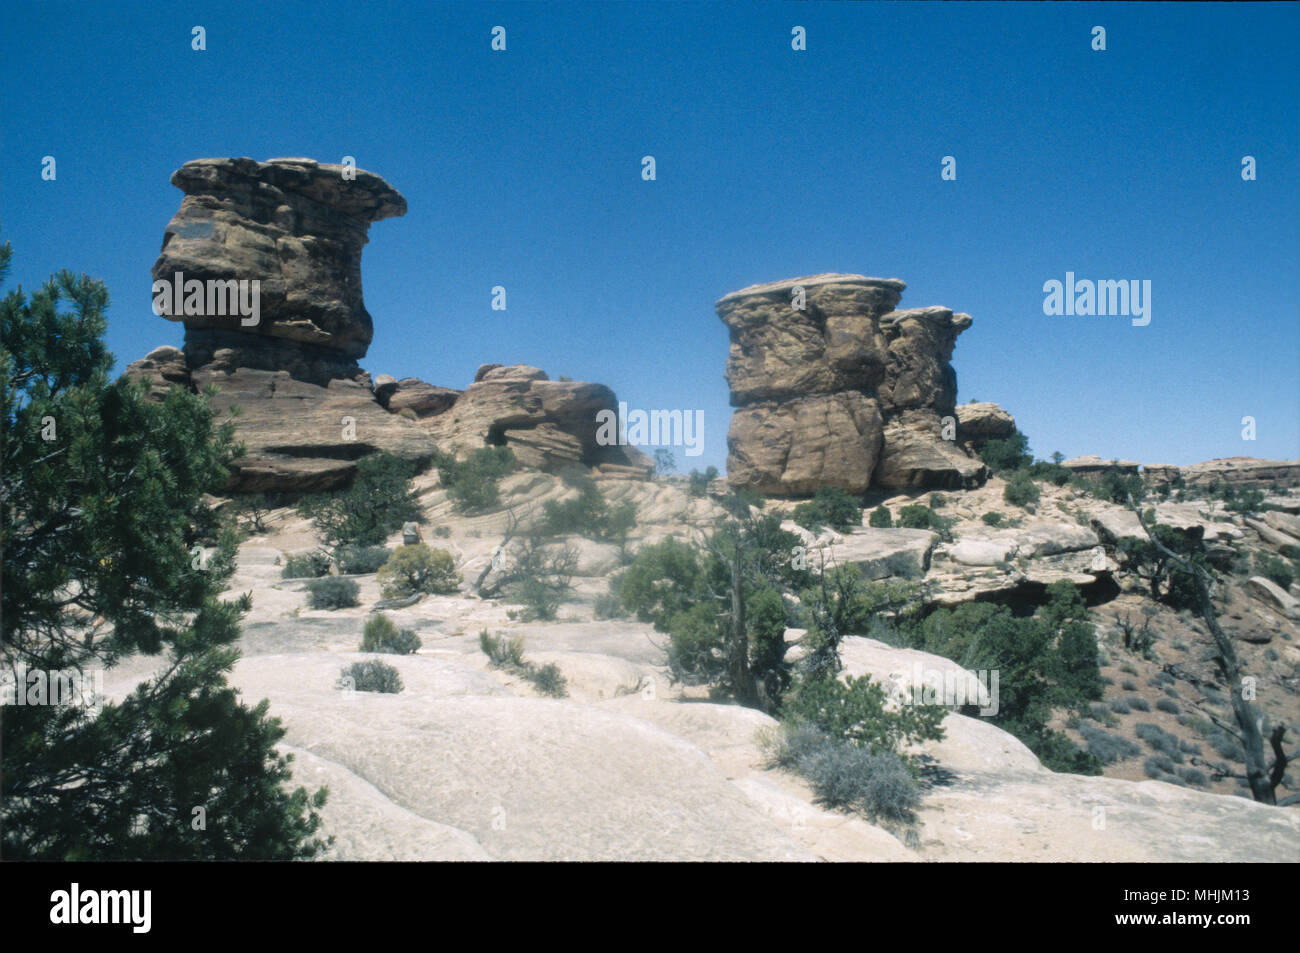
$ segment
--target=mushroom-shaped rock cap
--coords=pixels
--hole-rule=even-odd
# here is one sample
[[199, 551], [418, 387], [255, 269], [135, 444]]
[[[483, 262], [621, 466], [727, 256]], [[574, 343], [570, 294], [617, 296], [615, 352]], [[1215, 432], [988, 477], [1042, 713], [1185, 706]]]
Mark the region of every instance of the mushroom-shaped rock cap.
[[244, 158], [212, 158], [192, 160], [173, 173], [170, 182], [188, 195], [248, 192], [254, 183], [260, 182], [285, 191], [299, 194], [367, 223], [406, 214], [406, 199], [378, 175], [348, 166], [318, 162], [308, 158], [277, 158], [262, 162]]
[[870, 277], [857, 274], [824, 273], [821, 274], [752, 285], [726, 295], [717, 302], [717, 307], [721, 309], [727, 304], [746, 297], [759, 296], [787, 295], [794, 287], [801, 286], [806, 289], [823, 285], [851, 285], [886, 289], [900, 295], [907, 285], [902, 280]]

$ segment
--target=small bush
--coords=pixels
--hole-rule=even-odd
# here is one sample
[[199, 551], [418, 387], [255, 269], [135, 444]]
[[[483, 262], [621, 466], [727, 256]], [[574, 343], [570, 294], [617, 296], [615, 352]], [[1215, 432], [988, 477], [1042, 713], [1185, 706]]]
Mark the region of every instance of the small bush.
[[1150, 778], [1163, 780], [1166, 775], [1171, 775], [1175, 768], [1173, 762], [1166, 756], [1158, 754], [1148, 757], [1144, 762], [1144, 772]]
[[306, 586], [308, 597], [308, 604], [311, 609], [341, 609], [358, 605], [359, 588], [355, 581], [334, 576], [312, 579]]
[[350, 574], [364, 574], [376, 572], [387, 560], [390, 554], [389, 550], [380, 544], [373, 546], [342, 546], [335, 550], [334, 556], [341, 573]]
[[1289, 590], [1294, 580], [1294, 575], [1291, 565], [1276, 556], [1256, 554], [1255, 563], [1257, 571], [1266, 578], [1273, 582], [1284, 590]]
[[1004, 517], [1001, 512], [994, 511], [984, 513], [980, 519], [987, 525], [991, 527], [998, 527], [1002, 522]]
[[1109, 733], [1086, 723], [1080, 723], [1077, 729], [1087, 745], [1088, 752], [1096, 757], [1103, 763], [1108, 764], [1121, 760], [1138, 756], [1142, 750], [1139, 746], [1126, 738]]
[[914, 820], [916, 808], [920, 802], [920, 790], [905, 760], [893, 752], [874, 753], [869, 749], [849, 743], [835, 741], [807, 724], [788, 724], [782, 726], [768, 748], [774, 763], [793, 770], [807, 779], [818, 801], [830, 807], [859, 811], [871, 819], [908, 823]]
[[354, 663], [341, 671], [339, 687], [365, 692], [386, 693], [400, 693], [403, 687], [399, 674], [395, 668], [379, 660], [369, 660]]
[[422, 543], [399, 546], [378, 570], [378, 578], [384, 598], [398, 598], [419, 593], [436, 593], [449, 594], [457, 591], [462, 579], [461, 574], [456, 570], [454, 557], [446, 550], [435, 550]]
[[868, 525], [874, 528], [892, 528], [892, 518], [891, 511], [881, 503], [876, 509], [872, 510], [869, 516]]
[[404, 629], [398, 630], [389, 618], [382, 613], [376, 613], [366, 620], [363, 631], [363, 637], [360, 648], [361, 652], [368, 652], [407, 655], [416, 652], [423, 643], [412, 630]]
[[1003, 497], [1006, 502], [1012, 505], [1024, 508], [1038, 502], [1041, 492], [1036, 484], [1027, 472], [1017, 472], [1008, 481], [1004, 490]]
[[1028, 452], [1028, 438], [1024, 433], [1016, 432], [1006, 439], [987, 440], [978, 450], [979, 458], [996, 474], [1028, 467], [1032, 462], [1032, 457]]
[[718, 477], [718, 471], [715, 466], [710, 466], [702, 473], [693, 469], [689, 475], [688, 488], [689, 495], [696, 497], [702, 497], [706, 495], [709, 483]]
[[1170, 699], [1166, 698], [1162, 698], [1156, 701], [1155, 707], [1160, 711], [1174, 715], [1179, 714], [1181, 710], [1180, 706]]
[[1220, 730], [1207, 739], [1220, 757], [1241, 761], [1243, 754], [1240, 742]]
[[1135, 728], [1135, 732], [1152, 750], [1156, 751], [1177, 763], [1182, 763], [1184, 759], [1183, 755], [1179, 748], [1177, 738], [1153, 723], [1139, 723]]
[[911, 504], [901, 508], [899, 515], [898, 525], [903, 528], [924, 529], [932, 530], [947, 538], [951, 531], [952, 520], [943, 517], [936, 513], [929, 507], [922, 504]]
[[1130, 679], [1127, 679], [1122, 682], [1121, 686], [1123, 690], [1132, 692], [1137, 690], [1137, 684]]
[[329, 546], [352, 545], [365, 546], [381, 544], [388, 535], [401, 527], [404, 522], [419, 519], [419, 506], [410, 482], [417, 469], [415, 465], [385, 452], [371, 453], [357, 461], [354, 481], [346, 490], [329, 494], [315, 494], [304, 497], [296, 504], [299, 514], [311, 519], [319, 535]]
[[1189, 784], [1200, 787], [1205, 787], [1209, 785], [1209, 779], [1203, 772], [1196, 768], [1192, 767], [1178, 768], [1178, 775]]
[[593, 481], [584, 475], [581, 480], [578, 496], [564, 501], [548, 500], [543, 504], [544, 516], [537, 530], [538, 535], [547, 536], [578, 534], [597, 540], [613, 540], [625, 538], [635, 525], [637, 506], [630, 500], [623, 501], [611, 507]]
[[599, 594], [594, 603], [594, 615], [596, 619], [601, 620], [626, 618], [629, 614], [620, 597], [615, 591]]
[[795, 506], [792, 516], [793, 521], [809, 530], [815, 530], [822, 526], [828, 526], [833, 529], [842, 532], [861, 525], [862, 508], [857, 498], [841, 489], [829, 487], [819, 487], [812, 500]]
[[465, 460], [460, 461], [450, 454], [440, 455], [437, 464], [442, 485], [458, 510], [466, 512], [482, 511], [499, 504], [499, 480], [514, 469], [515, 462], [514, 454], [505, 446], [490, 446], [477, 448]]
[[330, 562], [323, 552], [313, 551], [314, 552], [286, 555], [281, 572], [281, 578], [287, 578], [321, 577], [329, 574]]
[[1110, 711], [1116, 714], [1129, 714], [1131, 709], [1128, 703], [1122, 699], [1112, 699], [1109, 703]]
[[1143, 698], [1135, 695], [1131, 696], [1127, 699], [1128, 703], [1132, 709], [1141, 712], [1151, 712], [1151, 705]]
[[531, 680], [536, 688], [544, 694], [554, 697], [567, 697], [567, 681], [556, 664], [552, 663], [534, 668]]

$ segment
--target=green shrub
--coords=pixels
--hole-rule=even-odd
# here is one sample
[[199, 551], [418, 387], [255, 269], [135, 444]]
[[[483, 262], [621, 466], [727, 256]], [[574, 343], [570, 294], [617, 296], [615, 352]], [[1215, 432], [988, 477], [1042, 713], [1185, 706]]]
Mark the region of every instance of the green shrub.
[[286, 555], [281, 572], [281, 578], [294, 578], [317, 577], [328, 575], [330, 568], [330, 560], [325, 554], [318, 551]]
[[395, 668], [379, 660], [369, 660], [354, 663], [341, 671], [339, 687], [362, 692], [387, 693], [400, 693], [403, 687], [399, 674]]
[[875, 509], [871, 511], [868, 522], [869, 526], [875, 528], [892, 528], [893, 523], [891, 512], [887, 507], [882, 504]]
[[497, 505], [500, 499], [499, 479], [514, 469], [515, 463], [514, 455], [507, 447], [493, 446], [475, 449], [463, 462], [448, 453], [438, 456], [437, 464], [442, 485], [458, 510], [465, 512], [481, 511]]
[[311, 580], [306, 586], [308, 597], [308, 604], [311, 609], [338, 609], [352, 607], [358, 605], [359, 586], [352, 580], [331, 576]]
[[462, 580], [461, 574], [456, 570], [454, 557], [446, 550], [435, 550], [422, 543], [399, 546], [379, 569], [377, 576], [384, 598], [398, 598], [419, 593], [436, 593], [447, 594], [456, 592]]
[[406, 629], [399, 630], [389, 618], [382, 613], [375, 613], [368, 618], [363, 629], [363, 637], [360, 648], [361, 652], [369, 652], [404, 655], [415, 653], [423, 643], [412, 630]]
[[356, 473], [350, 488], [333, 494], [318, 494], [305, 497], [298, 503], [298, 512], [311, 520], [323, 540], [331, 547], [346, 545], [363, 546], [379, 545], [406, 522], [420, 520], [420, 509], [409, 480], [416, 472], [416, 466], [384, 451], [360, 458], [356, 465]]
[[1259, 573], [1273, 582], [1284, 590], [1289, 590], [1294, 580], [1294, 574], [1291, 566], [1277, 556], [1257, 554], [1255, 558], [1256, 569]]
[[1127, 506], [1129, 495], [1136, 501], [1142, 501], [1146, 493], [1146, 487], [1140, 475], [1126, 472], [1116, 467], [1109, 467], [1097, 476], [1089, 479], [1078, 479], [1077, 484], [1096, 498]]
[[1179, 714], [1181, 710], [1180, 706], [1169, 698], [1162, 698], [1156, 701], [1155, 707], [1160, 711], [1174, 715]]
[[868, 677], [849, 676], [843, 680], [836, 678], [819, 678], [804, 683], [787, 703], [785, 712], [788, 719], [810, 725], [834, 740], [865, 747], [874, 752], [895, 752], [914, 742], [943, 739], [944, 733], [941, 723], [948, 712], [939, 705], [904, 704], [893, 711], [886, 706], [887, 694], [883, 687]]
[[713, 466], [709, 466], [703, 474], [693, 468], [689, 476], [688, 487], [688, 494], [695, 497], [702, 497], [706, 495], [709, 483], [718, 477], [718, 470]]
[[1109, 707], [1110, 711], [1116, 714], [1128, 714], [1132, 711], [1130, 705], [1125, 701], [1121, 699], [1112, 699], [1109, 703]]
[[912, 822], [921, 797], [919, 788], [908, 763], [893, 751], [874, 752], [861, 746], [835, 740], [807, 724], [785, 723], [767, 740], [764, 747], [774, 764], [793, 770], [807, 779], [818, 801], [830, 807], [859, 811], [871, 819], [907, 823]]
[[1128, 698], [1128, 703], [1132, 709], [1142, 712], [1150, 712], [1151, 708], [1150, 704], [1143, 698], [1135, 695]]
[[1189, 784], [1200, 787], [1205, 787], [1209, 785], [1209, 779], [1203, 772], [1196, 768], [1192, 767], [1179, 768], [1177, 774]]
[[994, 511], [985, 513], [981, 516], [981, 520], [987, 525], [991, 527], [998, 527], [1002, 522], [1004, 517], [1001, 512]]
[[390, 551], [382, 545], [373, 546], [341, 546], [335, 550], [334, 557], [339, 567], [340, 572], [347, 574], [363, 574], [374, 573], [386, 562], [390, 555]]
[[1143, 763], [1144, 771], [1147, 776], [1154, 779], [1165, 780], [1175, 769], [1175, 765], [1167, 756], [1160, 754], [1148, 756]]
[[1184, 759], [1183, 754], [1179, 747], [1177, 737], [1152, 723], [1139, 723], [1135, 728], [1135, 734], [1153, 750], [1165, 756], [1178, 763], [1182, 763]]
[[815, 530], [823, 526], [828, 526], [837, 531], [843, 532], [861, 524], [862, 508], [858, 499], [841, 489], [830, 487], [819, 487], [812, 500], [798, 505], [793, 511], [792, 518], [797, 524], [811, 530]]
[[1114, 735], [1084, 723], [1080, 723], [1077, 729], [1087, 745], [1088, 752], [1104, 764], [1110, 764], [1120, 760], [1138, 756], [1143, 751], [1140, 747], [1122, 736]]
[[636, 507], [634, 502], [626, 500], [611, 507], [592, 480], [585, 476], [581, 478], [578, 497], [562, 501], [548, 500], [543, 505], [544, 515], [536, 533], [545, 536], [577, 534], [596, 540], [612, 540], [625, 538], [635, 525]]
[[933, 511], [930, 507], [920, 504], [909, 504], [900, 510], [898, 523], [899, 527], [917, 529], [928, 529], [936, 532], [946, 539], [950, 539], [952, 520], [941, 516]]
[[536, 688], [544, 694], [554, 697], [567, 697], [567, 681], [555, 663], [549, 663], [535, 668], [531, 679]]
[[995, 473], [1004, 473], [1028, 467], [1032, 462], [1032, 457], [1028, 452], [1028, 440], [1026, 435], [1017, 431], [1007, 438], [986, 441], [978, 450], [979, 458]]
[[1023, 508], [1036, 503], [1040, 498], [1040, 489], [1027, 472], [1017, 472], [1008, 481], [1004, 489], [1003, 498], [1009, 504]]

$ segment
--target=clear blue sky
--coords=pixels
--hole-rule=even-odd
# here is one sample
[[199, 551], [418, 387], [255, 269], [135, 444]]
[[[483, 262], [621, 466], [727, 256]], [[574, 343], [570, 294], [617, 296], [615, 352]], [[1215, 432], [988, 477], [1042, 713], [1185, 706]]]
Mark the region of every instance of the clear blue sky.
[[[365, 299], [377, 327], [365, 368], [464, 388], [481, 362], [522, 363], [609, 385], [632, 407], [704, 410], [706, 454], [678, 464], [723, 466], [729, 409], [723, 376], [728, 338], [712, 307], [723, 294], [752, 283], [833, 270], [905, 279], [904, 308], [940, 304], [975, 316], [955, 351], [960, 400], [996, 400], [1014, 414], [1035, 450], [1184, 464], [1217, 456], [1300, 457], [1300, 8], [1293, 4], [733, 4], [43, 3], [7, 3], [0, 38], [0, 233], [16, 247], [10, 283], [30, 288], [62, 266], [103, 278], [111, 294], [109, 342], [121, 366], [161, 343], [181, 344], [183, 329], [151, 314], [149, 271], [181, 196], [167, 178], [190, 158], [304, 156], [336, 162], [349, 153], [408, 197], [408, 215], [374, 224], [363, 261]], [[1045, 317], [1042, 283], [1070, 272], [1088, 279], [1150, 279], [1154, 293], [1151, 325], [1133, 328], [1126, 317]], [[489, 310], [492, 285], [508, 288], [508, 312]], [[490, 30], [507, 27], [508, 52], [489, 51]], [[957, 157], [957, 181], [940, 181], [941, 156]], [[658, 181], [641, 181], [640, 158], [656, 156]], [[790, 50], [793, 25], [807, 28], [807, 52]], [[190, 28], [206, 27], [207, 51], [190, 50]], [[1107, 27], [1107, 51], [1090, 49], [1092, 26]], [[41, 181], [43, 155], [57, 157], [57, 181]], [[1241, 180], [1242, 156], [1257, 158], [1258, 181]], [[1258, 440], [1241, 440], [1242, 416], [1256, 417]]]

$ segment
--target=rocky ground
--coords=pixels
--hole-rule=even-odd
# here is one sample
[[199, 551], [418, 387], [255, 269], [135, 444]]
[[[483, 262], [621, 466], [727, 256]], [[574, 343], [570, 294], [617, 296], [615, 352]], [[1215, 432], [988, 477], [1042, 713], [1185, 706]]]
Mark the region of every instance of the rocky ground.
[[[870, 577], [911, 576], [937, 604], [981, 597], [1030, 602], [1048, 582], [1069, 577], [1089, 591], [1105, 660], [1107, 731], [1130, 739], [1141, 751], [1110, 766], [1102, 778], [1052, 773], [1016, 738], [981, 719], [950, 713], [945, 740], [926, 746], [939, 769], [925, 794], [915, 839], [817, 805], [802, 779], [767, 765], [757, 740], [772, 718], [669, 683], [656, 631], [632, 620], [596, 620], [593, 606], [620, 562], [620, 546], [575, 539], [581, 558], [573, 596], [553, 623], [516, 622], [509, 602], [476, 598], [469, 584], [491, 560], [506, 524], [570, 490], [553, 475], [521, 471], [501, 481], [510, 509], [475, 517], [456, 516], [432, 473], [416, 479], [425, 513], [424, 540], [452, 552], [467, 582], [455, 595], [431, 596], [388, 615], [424, 641], [414, 656], [382, 656], [400, 671], [405, 690], [395, 696], [338, 690], [339, 670], [357, 658], [363, 622], [380, 595], [375, 575], [359, 576], [361, 606], [332, 612], [306, 608], [305, 580], [281, 579], [283, 556], [316, 546], [310, 526], [287, 509], [271, 513], [268, 533], [245, 541], [230, 591], [253, 593], [233, 681], [249, 704], [266, 697], [288, 731], [282, 747], [295, 756], [296, 782], [331, 789], [323, 815], [334, 859], [505, 860], [1082, 860], [1294, 861], [1300, 854], [1300, 810], [1258, 806], [1229, 781], [1198, 788], [1145, 779], [1142, 764], [1150, 751], [1136, 733], [1138, 723], [1154, 723], [1211, 761], [1221, 760], [1197, 727], [1190, 705], [1217, 702], [1158, 676], [1166, 660], [1209, 671], [1201, 622], [1157, 606], [1121, 577], [1101, 544], [1124, 511], [1066, 488], [1047, 487], [1031, 512], [1003, 502], [1001, 480], [974, 491], [895, 496], [883, 501], [895, 514], [907, 502], [930, 501], [955, 521], [950, 543], [925, 530], [868, 529], [805, 536], [840, 562], [857, 562]], [[1300, 629], [1292, 597], [1254, 586], [1245, 575], [1230, 580], [1227, 618], [1267, 712], [1300, 730]], [[691, 538], [719, 512], [713, 499], [690, 496], [681, 482], [600, 480], [609, 501], [635, 500], [639, 520], [630, 548], [669, 535]], [[556, 664], [567, 678], [569, 698], [543, 698], [530, 682], [490, 667], [477, 642], [482, 629], [523, 636], [530, 661]], [[857, 636], [844, 644], [845, 671], [882, 678], [921, 665], [952, 668], [948, 660]], [[1162, 506], [1161, 521], [1191, 520], [1242, 549], [1276, 550], [1257, 528], [1204, 502]], [[1156, 639], [1149, 658], [1126, 651], [1118, 641], [1118, 621], [1145, 613]], [[148, 668], [138, 660], [110, 672], [108, 694], [125, 692]], [[1001, 511], [1011, 526], [990, 528], [979, 517]], [[1294, 519], [1300, 496], [1280, 500]]]

